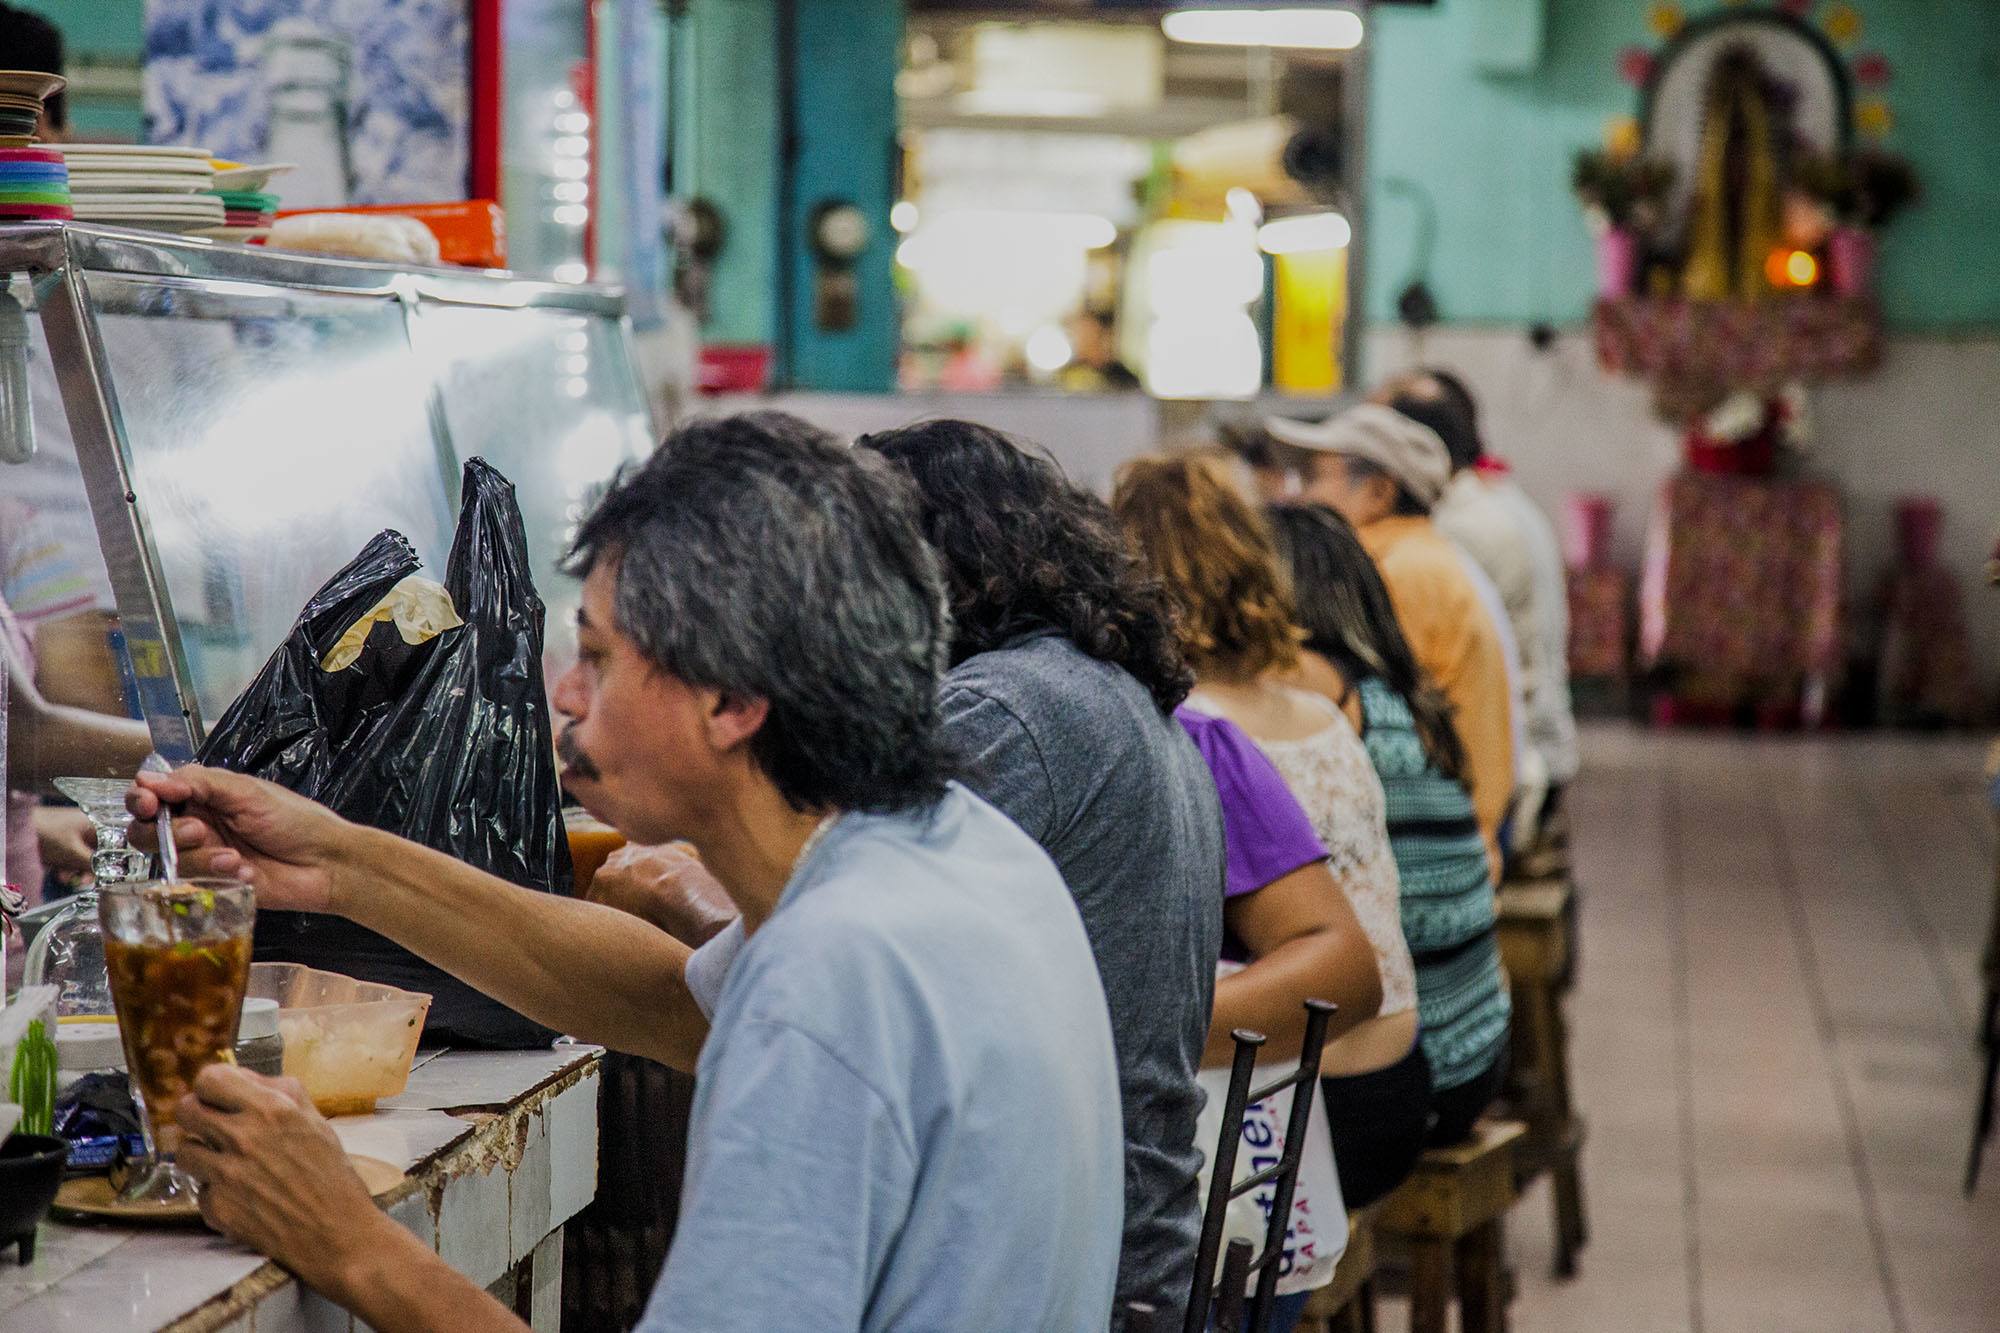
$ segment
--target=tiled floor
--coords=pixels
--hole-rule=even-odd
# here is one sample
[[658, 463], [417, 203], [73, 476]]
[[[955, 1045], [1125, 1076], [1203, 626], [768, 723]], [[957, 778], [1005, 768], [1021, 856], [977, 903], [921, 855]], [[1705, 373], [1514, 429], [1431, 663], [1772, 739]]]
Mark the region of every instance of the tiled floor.
[[[1510, 1218], [1509, 1251], [1521, 1284], [1512, 1315], [1516, 1333], [1986, 1333], [2000, 1329], [2000, 1143], [1992, 1151], [1983, 1192], [1969, 1202], [1958, 1191], [1980, 1065], [1972, 1042], [1982, 990], [1977, 966], [1993, 895], [1995, 839], [1978, 776], [1983, 747], [1964, 740], [1849, 738], [1809, 741], [1598, 728], [1587, 736], [1588, 770], [1575, 791], [1577, 877], [1583, 894], [1581, 975], [1569, 1005], [1576, 1095], [1590, 1126], [1584, 1177], [1593, 1236], [1574, 1282], [1553, 1282], [1547, 1188], [1539, 1185]], [[1406, 1306], [1384, 1300], [1383, 1328], [1406, 1328]]]

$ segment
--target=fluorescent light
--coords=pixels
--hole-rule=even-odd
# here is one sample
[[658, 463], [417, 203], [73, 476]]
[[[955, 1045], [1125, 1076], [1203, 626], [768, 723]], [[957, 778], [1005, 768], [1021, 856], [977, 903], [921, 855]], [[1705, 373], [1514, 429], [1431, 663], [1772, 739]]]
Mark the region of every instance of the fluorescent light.
[[1195, 8], [1172, 11], [1162, 18], [1162, 28], [1168, 39], [1193, 44], [1278, 47], [1349, 51], [1362, 43], [1364, 27], [1360, 14], [1342, 9], [1270, 8], [1266, 9]]
[[1281, 218], [1265, 223], [1257, 232], [1258, 244], [1265, 253], [1276, 255], [1298, 252], [1337, 250], [1347, 247], [1352, 239], [1351, 226], [1339, 213], [1326, 212]]

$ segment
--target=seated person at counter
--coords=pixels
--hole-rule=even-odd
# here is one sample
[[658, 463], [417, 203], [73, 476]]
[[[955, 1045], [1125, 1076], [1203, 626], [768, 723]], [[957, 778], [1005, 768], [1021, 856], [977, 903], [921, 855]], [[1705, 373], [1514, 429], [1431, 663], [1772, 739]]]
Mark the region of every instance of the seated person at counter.
[[[142, 820], [177, 802], [183, 869], [248, 876], [264, 906], [337, 912], [395, 939], [548, 1026], [667, 1062], [700, 1049], [685, 1182], [673, 1246], [640, 1326], [644, 1330], [957, 1328], [1102, 1329], [1111, 1316], [1124, 1174], [1112, 1038], [1088, 943], [1067, 889], [1045, 854], [1006, 818], [948, 777], [937, 698], [948, 624], [938, 566], [920, 531], [909, 485], [878, 457], [845, 449], [798, 419], [765, 413], [692, 423], [617, 482], [578, 530], [572, 566], [584, 579], [578, 663], [556, 686], [568, 785], [592, 811], [637, 843], [687, 838], [730, 891], [746, 933], [706, 1028], [686, 989], [686, 947], [638, 918], [601, 905], [524, 891], [251, 778], [197, 768], [142, 780], [130, 803]], [[297, 1086], [216, 1066], [181, 1105], [184, 1162], [203, 1182], [204, 1215], [380, 1330], [520, 1329], [514, 1317], [378, 1210]]]
[[[865, 437], [859, 447], [882, 455], [915, 480], [925, 533], [942, 560], [953, 635], [940, 699], [944, 730], [965, 784], [1012, 819], [1047, 851], [1071, 890], [1092, 946], [1113, 1024], [1126, 1138], [1126, 1199], [1118, 1303], [1150, 1302], [1164, 1326], [1180, 1320], [1197, 1243], [1200, 1091], [1195, 1080], [1211, 1010], [1213, 969], [1221, 942], [1224, 863], [1221, 816], [1209, 773], [1169, 714], [1193, 681], [1176, 641], [1162, 587], [1124, 542], [1102, 501], [1069, 483], [1056, 466], [989, 428], [965, 421], [937, 420]], [[591, 896], [641, 913], [692, 944], [706, 939], [733, 915], [719, 886], [678, 849], [648, 849], [599, 871]], [[741, 933], [734, 927], [698, 952], [688, 967], [697, 1000], [719, 988]], [[1302, 1008], [1279, 1023], [1303, 1025]]]

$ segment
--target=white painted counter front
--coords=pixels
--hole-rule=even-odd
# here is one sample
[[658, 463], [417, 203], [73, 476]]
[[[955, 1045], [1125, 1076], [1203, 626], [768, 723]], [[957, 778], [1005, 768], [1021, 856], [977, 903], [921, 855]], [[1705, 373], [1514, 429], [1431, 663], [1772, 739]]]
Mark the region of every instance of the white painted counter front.
[[[553, 1333], [559, 1323], [562, 1227], [596, 1195], [599, 1056], [596, 1047], [565, 1045], [548, 1051], [420, 1054], [407, 1089], [369, 1115], [342, 1117], [332, 1123], [349, 1152], [393, 1162], [409, 1177], [382, 1201], [391, 1216], [435, 1247], [456, 1268], [531, 1316], [535, 1328]], [[203, 1230], [78, 1226], [51, 1220], [42, 1224], [35, 1262], [22, 1267], [0, 1258], [0, 1333], [359, 1333], [363, 1327], [256, 1254]]]

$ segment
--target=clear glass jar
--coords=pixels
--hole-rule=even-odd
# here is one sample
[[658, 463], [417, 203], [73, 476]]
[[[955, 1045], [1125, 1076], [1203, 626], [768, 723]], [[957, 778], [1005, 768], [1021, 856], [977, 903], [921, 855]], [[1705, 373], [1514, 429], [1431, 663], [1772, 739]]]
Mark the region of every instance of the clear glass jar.
[[58, 778], [54, 785], [90, 817], [96, 837], [92, 877], [42, 929], [29, 946], [24, 965], [24, 984], [58, 986], [57, 1016], [113, 1014], [99, 914], [98, 886], [144, 878], [149, 861], [145, 854], [129, 847], [126, 832], [132, 820], [123, 803], [130, 782], [122, 779]]

